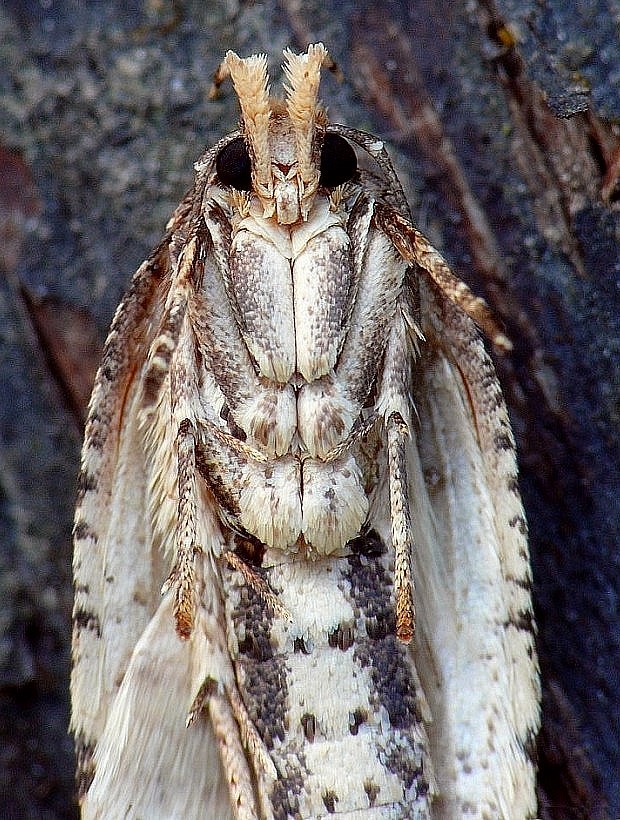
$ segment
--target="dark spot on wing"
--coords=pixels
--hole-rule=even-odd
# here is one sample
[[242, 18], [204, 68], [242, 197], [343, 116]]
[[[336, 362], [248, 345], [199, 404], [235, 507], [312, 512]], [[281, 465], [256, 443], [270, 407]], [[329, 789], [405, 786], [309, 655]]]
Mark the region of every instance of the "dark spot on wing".
[[510, 519], [508, 523], [511, 528], [517, 528], [522, 535], [527, 535], [528, 530], [527, 527], [527, 523], [523, 515], [516, 515]]
[[74, 626], [80, 631], [86, 630], [95, 632], [96, 635], [99, 639], [101, 636], [101, 627], [100, 620], [98, 615], [90, 611], [82, 609], [77, 609], [74, 614], [73, 619]]
[[352, 626], [344, 624], [339, 624], [337, 628], [328, 634], [328, 645], [333, 648], [338, 648], [342, 651], [346, 651], [354, 644], [354, 631]]
[[82, 500], [86, 493], [96, 491], [98, 487], [98, 478], [94, 475], [85, 469], [84, 469], [79, 472], [77, 483], [77, 487], [78, 503]]
[[336, 804], [339, 799], [335, 792], [329, 790], [324, 792], [322, 796], [323, 801], [328, 813], [333, 814], [336, 810]]
[[368, 780], [364, 782], [364, 790], [368, 797], [370, 807], [374, 806], [376, 799], [380, 791], [380, 787], [372, 781]]
[[536, 627], [533, 614], [531, 610], [523, 610], [507, 620], [503, 626], [511, 626], [520, 631], [524, 631], [536, 636]]
[[314, 715], [309, 713], [305, 713], [301, 719], [301, 723], [306, 739], [311, 743], [314, 741], [316, 732], [316, 719]]
[[512, 437], [509, 433], [505, 432], [504, 433], [500, 432], [495, 435], [493, 440], [496, 451], [510, 450], [514, 449]]
[[349, 724], [349, 729], [351, 734], [355, 736], [358, 734], [359, 728], [362, 724], [366, 722], [368, 718], [368, 716], [365, 710], [358, 708], [350, 715]]
[[302, 637], [295, 637], [293, 644], [294, 653], [300, 653], [305, 655], [309, 655], [310, 651], [307, 647], [305, 641]]
[[365, 534], [363, 534], [349, 541], [347, 546], [352, 553], [356, 555], [363, 555], [370, 557], [383, 555], [386, 551], [386, 547], [378, 533], [374, 530], [370, 530]]
[[94, 745], [86, 741], [85, 737], [82, 733], [78, 733], [75, 740], [75, 746], [77, 762], [76, 777], [77, 794], [78, 798], [84, 797], [89, 789], [93, 779], [95, 771], [93, 758], [94, 752]]
[[80, 520], [76, 521], [73, 532], [74, 538], [77, 540], [90, 540], [95, 544], [97, 543], [98, 537], [96, 533], [87, 521], [81, 518]]

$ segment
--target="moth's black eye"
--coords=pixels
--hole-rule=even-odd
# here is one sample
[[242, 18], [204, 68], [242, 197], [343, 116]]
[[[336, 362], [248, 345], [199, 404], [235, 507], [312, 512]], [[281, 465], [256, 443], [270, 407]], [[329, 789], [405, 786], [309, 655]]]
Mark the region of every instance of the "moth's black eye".
[[217, 173], [221, 183], [232, 187], [238, 190], [248, 191], [252, 189], [251, 170], [251, 160], [243, 137], [238, 137], [224, 147], [217, 156], [215, 164]]
[[354, 150], [348, 141], [338, 134], [331, 132], [327, 132], [324, 139], [321, 156], [320, 176], [319, 185], [329, 188], [334, 188], [351, 179], [357, 170], [357, 158]]

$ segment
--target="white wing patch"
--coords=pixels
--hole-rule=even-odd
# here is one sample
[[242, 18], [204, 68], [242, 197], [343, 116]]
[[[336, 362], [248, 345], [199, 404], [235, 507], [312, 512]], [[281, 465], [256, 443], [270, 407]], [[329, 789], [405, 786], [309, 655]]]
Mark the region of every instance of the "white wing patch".
[[[533, 742], [538, 719], [539, 683], [532, 661], [536, 647], [527, 591], [529, 572], [521, 562], [519, 574], [511, 577], [509, 568], [522, 561], [516, 554], [524, 549], [523, 513], [519, 497], [515, 494], [516, 464], [513, 450], [504, 450], [503, 465], [480, 448], [480, 437], [491, 430], [503, 432], [490, 414], [475, 417], [459, 361], [441, 354], [423, 357], [417, 371], [421, 381], [415, 393], [420, 422], [417, 444], [409, 449], [409, 470], [417, 550], [414, 560], [418, 606], [417, 666], [434, 718], [429, 730], [441, 798], [442, 816], [455, 817], [474, 811], [494, 817], [534, 817], [536, 812], [535, 771], [523, 739]], [[513, 610], [511, 589], [516, 583], [522, 611]], [[508, 421], [503, 401], [493, 410], [499, 420]], [[482, 348], [479, 354], [487, 368], [491, 366]], [[471, 327], [471, 342], [480, 345]]]
[[202, 683], [209, 649], [203, 630], [198, 628], [189, 642], [181, 642], [175, 632], [171, 598], [166, 597], [137, 643], [95, 754], [96, 774], [82, 806], [82, 817], [87, 818], [121, 817], [166, 820], [173, 818], [234, 818], [212, 726], [205, 715], [186, 728], [187, 716], [197, 690]]

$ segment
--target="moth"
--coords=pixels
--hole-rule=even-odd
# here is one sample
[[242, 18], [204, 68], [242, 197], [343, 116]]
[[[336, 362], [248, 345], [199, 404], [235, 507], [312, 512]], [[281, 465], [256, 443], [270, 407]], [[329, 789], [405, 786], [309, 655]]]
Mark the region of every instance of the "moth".
[[321, 67], [331, 61], [321, 43], [300, 55], [284, 51], [284, 97], [270, 96], [266, 57], [227, 54], [216, 80], [231, 78], [241, 107], [241, 127], [207, 150], [195, 165], [195, 184], [176, 209], [158, 246], [138, 270], [113, 320], [89, 407], [75, 521], [75, 590], [71, 727], [76, 740], [81, 811], [84, 818], [428, 818], [526, 818], [536, 816], [534, 743], [539, 722], [539, 691], [525, 521], [518, 489], [513, 436], [495, 371], [476, 326], [500, 349], [510, 347], [485, 302], [472, 294], [415, 226], [382, 140], [330, 121], [318, 100]]

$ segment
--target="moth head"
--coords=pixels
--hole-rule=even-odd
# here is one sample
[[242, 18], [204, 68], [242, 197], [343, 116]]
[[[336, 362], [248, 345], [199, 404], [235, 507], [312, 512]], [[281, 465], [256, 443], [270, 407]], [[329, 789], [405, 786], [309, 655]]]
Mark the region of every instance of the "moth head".
[[266, 55], [256, 55], [243, 59], [233, 52], [228, 52], [222, 67], [231, 78], [241, 107], [243, 137], [230, 143], [222, 151], [217, 161], [217, 170], [221, 181], [240, 190], [251, 190], [261, 202], [265, 219], [274, 217], [279, 224], [288, 225], [307, 219], [319, 186], [333, 188], [352, 176], [356, 167], [355, 152], [343, 138], [335, 134], [326, 133], [327, 116], [318, 99], [321, 67], [331, 61], [326, 49], [321, 43], [309, 46], [307, 53], [297, 55], [288, 50], [284, 50], [285, 100], [270, 97]]

